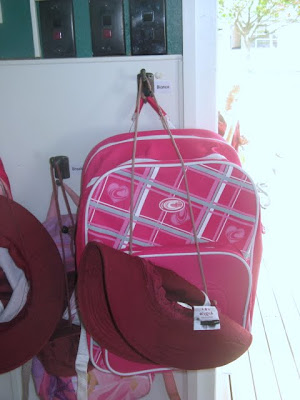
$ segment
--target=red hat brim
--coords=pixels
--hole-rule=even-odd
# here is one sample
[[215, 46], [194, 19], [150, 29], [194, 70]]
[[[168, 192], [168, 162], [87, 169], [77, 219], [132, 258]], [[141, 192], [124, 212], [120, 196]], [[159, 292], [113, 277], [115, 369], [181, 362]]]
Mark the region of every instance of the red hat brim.
[[82, 255], [78, 269], [77, 295], [79, 308], [83, 322], [87, 331], [93, 338], [97, 342], [104, 348], [108, 349], [116, 355], [130, 361], [145, 364], [153, 364], [153, 362], [139, 354], [125, 341], [114, 322], [107, 299], [105, 289], [102, 265], [101, 254], [100, 248], [95, 244], [89, 243]]
[[57, 248], [51, 237], [41, 223], [27, 210], [17, 203], [4, 197], [0, 196], [0, 247], [7, 248], [16, 265], [23, 270], [30, 287], [26, 302], [23, 308], [15, 318], [8, 322], [0, 323], [0, 373], [4, 373], [19, 367], [39, 352], [45, 345], [53, 333], [62, 315], [65, 295], [64, 280], [64, 268]]
[[[153, 363], [170, 367], [189, 370], [213, 368], [230, 363], [243, 354], [250, 346], [253, 337], [249, 332], [226, 316], [219, 313], [221, 329], [212, 331], [193, 331], [193, 311], [179, 305], [177, 301], [185, 301], [186, 297], [194, 298], [194, 294], [185, 293], [179, 287], [176, 291], [176, 285], [171, 285], [171, 289], [166, 293], [161, 273], [152, 263], [144, 259], [132, 256], [99, 243], [88, 243], [85, 249], [83, 261], [80, 268], [82, 274], [86, 274], [85, 284], [86, 290], [80, 294], [89, 298], [89, 302], [80, 304], [81, 311], [85, 324], [88, 320], [91, 335], [95, 338], [103, 319], [97, 317], [96, 310], [101, 308], [103, 303], [95, 295], [99, 282], [103, 280], [102, 288], [106, 297], [106, 303], [109, 308], [109, 317], [116, 329], [128, 345], [140, 355]], [[111, 344], [118, 345], [112, 336]], [[199, 305], [199, 296], [197, 296], [195, 303]], [[106, 347], [110, 350], [108, 342]]]
[[[148, 369], [151, 365], [154, 369], [154, 363], [142, 355], [134, 348], [127, 343], [115, 323], [110, 308], [104, 283], [104, 278], [101, 279], [99, 274], [103, 274], [102, 261], [98, 262], [101, 257], [101, 250], [96, 243], [89, 243], [81, 258], [78, 270], [77, 294], [79, 307], [86, 330], [101, 347], [107, 349], [111, 352], [120, 357], [130, 361], [143, 364], [147, 364]], [[188, 282], [172, 271], [163, 268], [155, 267], [159, 273], [167, 296], [171, 299], [175, 296], [180, 296], [182, 301], [189, 302], [190, 296], [199, 304], [203, 304], [204, 300], [204, 294]], [[95, 275], [91, 276], [91, 271], [94, 271]], [[88, 309], [88, 313], [84, 312]]]

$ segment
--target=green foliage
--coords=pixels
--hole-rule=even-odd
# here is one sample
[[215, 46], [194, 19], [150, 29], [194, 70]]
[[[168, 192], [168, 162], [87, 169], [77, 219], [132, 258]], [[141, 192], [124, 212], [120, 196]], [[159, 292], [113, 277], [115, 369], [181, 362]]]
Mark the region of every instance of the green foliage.
[[300, 16], [300, 0], [219, 0], [219, 14], [225, 18], [232, 18], [234, 19], [243, 15], [248, 15], [260, 17], [266, 17], [285, 18], [285, 19], [296, 15]]
[[300, 20], [300, 0], [219, 0], [219, 17], [232, 25], [239, 33], [243, 38], [247, 48], [250, 48], [251, 44], [257, 35], [257, 31], [264, 27], [266, 34], [273, 33], [281, 27], [283, 26]]

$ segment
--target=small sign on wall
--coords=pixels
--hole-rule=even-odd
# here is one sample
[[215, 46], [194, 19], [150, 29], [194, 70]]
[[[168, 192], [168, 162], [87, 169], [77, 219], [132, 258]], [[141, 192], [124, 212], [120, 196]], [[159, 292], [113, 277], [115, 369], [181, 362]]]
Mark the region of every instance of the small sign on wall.
[[72, 176], [74, 174], [81, 174], [83, 169], [83, 165], [79, 164], [74, 164], [72, 165], [71, 166], [71, 172]]
[[171, 81], [167, 80], [162, 80], [158, 79], [160, 80], [155, 80], [154, 85], [155, 83], [155, 93], [172, 93], [172, 88]]

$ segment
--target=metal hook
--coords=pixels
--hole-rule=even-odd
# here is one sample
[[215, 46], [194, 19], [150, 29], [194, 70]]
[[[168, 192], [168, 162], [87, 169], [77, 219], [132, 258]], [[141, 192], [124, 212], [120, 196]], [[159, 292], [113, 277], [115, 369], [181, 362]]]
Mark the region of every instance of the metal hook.
[[142, 81], [142, 95], [144, 100], [147, 101], [147, 97], [153, 97], [154, 89], [154, 75], [151, 73], [147, 73], [145, 69], [141, 69], [140, 74], [137, 75], [137, 80], [139, 85], [139, 81], [141, 77]]

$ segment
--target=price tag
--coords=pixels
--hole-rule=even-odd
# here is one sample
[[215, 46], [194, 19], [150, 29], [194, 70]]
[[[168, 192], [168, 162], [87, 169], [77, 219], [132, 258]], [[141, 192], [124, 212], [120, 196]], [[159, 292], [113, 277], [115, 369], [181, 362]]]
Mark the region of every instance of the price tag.
[[194, 306], [194, 330], [215, 330], [220, 329], [220, 322], [217, 308], [213, 306]]

